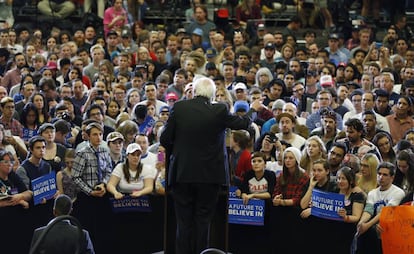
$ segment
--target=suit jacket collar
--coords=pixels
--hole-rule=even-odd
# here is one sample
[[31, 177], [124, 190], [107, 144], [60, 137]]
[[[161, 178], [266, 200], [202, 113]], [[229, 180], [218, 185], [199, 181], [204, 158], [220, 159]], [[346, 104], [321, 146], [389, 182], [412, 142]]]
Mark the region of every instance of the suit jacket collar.
[[202, 96], [197, 96], [193, 98], [197, 101], [198, 101], [206, 103], [206, 101], [209, 105], [211, 103], [210, 99], [206, 97]]

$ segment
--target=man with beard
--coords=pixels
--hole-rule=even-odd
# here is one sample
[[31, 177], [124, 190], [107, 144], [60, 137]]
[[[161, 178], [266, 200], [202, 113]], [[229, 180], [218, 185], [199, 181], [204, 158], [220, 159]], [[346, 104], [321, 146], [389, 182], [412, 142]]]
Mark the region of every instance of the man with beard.
[[274, 71], [276, 66], [276, 64], [274, 60], [275, 51], [275, 47], [274, 43], [267, 43], [264, 47], [265, 57], [266, 58], [262, 60], [261, 59], [259, 63], [261, 67], [267, 67], [270, 71]]
[[345, 143], [347, 147], [347, 153], [353, 154], [359, 156], [364, 154], [361, 153], [374, 153], [380, 160], [381, 158], [378, 148], [371, 142], [365, 138], [364, 126], [360, 119], [352, 118], [345, 122], [345, 127], [346, 139], [338, 140]]
[[321, 127], [319, 127], [313, 130], [310, 134], [310, 136], [311, 136], [315, 135], [320, 137], [324, 143], [327, 150], [329, 150], [332, 146], [336, 137], [340, 131], [337, 127], [337, 121], [335, 112], [330, 110], [327, 110], [321, 114]]
[[385, 37], [384, 38], [383, 42], [383, 46], [388, 48], [390, 51], [390, 52], [394, 53], [394, 50], [396, 46], [398, 36], [396, 31], [394, 27], [392, 26], [390, 26], [387, 31], [387, 33]]
[[330, 172], [330, 176], [331, 180], [336, 180], [337, 171], [341, 168], [343, 159], [345, 158], [346, 152], [347, 149], [345, 144], [341, 142], [334, 142], [332, 146], [328, 153], [328, 161]]
[[296, 124], [296, 118], [292, 115], [289, 113], [285, 112], [278, 115], [276, 120], [279, 124], [279, 126], [280, 132], [275, 135], [281, 140], [283, 140], [290, 144], [294, 147], [301, 149], [302, 147], [305, 143], [306, 139], [299, 135], [293, 132], [294, 128]]
[[216, 25], [212, 22], [208, 20], [208, 14], [207, 7], [204, 5], [199, 5], [194, 8], [194, 14], [195, 20], [189, 24], [186, 30], [188, 34], [191, 34], [196, 28], [200, 28], [203, 31], [202, 36], [202, 41], [208, 43], [209, 41], [209, 31], [214, 28], [216, 28]]
[[394, 144], [396, 144], [402, 139], [405, 132], [409, 129], [414, 127], [414, 121], [412, 117], [412, 111], [413, 101], [411, 97], [407, 96], [402, 96], [398, 100], [396, 105], [395, 112], [391, 115], [386, 116], [386, 118], [390, 127], [390, 133], [393, 140]]
[[23, 67], [27, 65], [26, 59], [23, 53], [19, 53], [15, 54], [14, 59], [15, 68], [11, 69], [12, 70], [7, 71], [2, 80], [1, 85], [7, 89], [9, 92], [13, 85], [15, 85], [21, 82], [22, 75], [21, 71]]

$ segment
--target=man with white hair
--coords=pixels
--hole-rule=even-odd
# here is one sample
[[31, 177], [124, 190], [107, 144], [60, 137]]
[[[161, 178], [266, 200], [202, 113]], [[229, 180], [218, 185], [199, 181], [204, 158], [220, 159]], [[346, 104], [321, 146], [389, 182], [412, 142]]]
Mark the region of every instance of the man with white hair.
[[209, 78], [200, 78], [194, 81], [194, 99], [178, 101], [174, 104], [169, 118], [161, 135], [160, 140], [161, 145], [166, 148], [167, 158], [171, 159], [167, 163], [168, 173], [168, 187], [171, 191], [176, 215], [177, 226], [176, 243], [176, 253], [199, 253], [209, 247], [209, 229], [212, 218], [217, 209], [217, 204], [220, 188], [228, 179], [227, 163], [225, 153], [225, 128], [235, 129], [247, 129], [250, 125], [253, 112], [258, 111], [264, 106], [258, 99], [251, 103], [249, 111], [243, 117], [230, 114], [226, 105], [219, 103], [212, 103], [216, 88], [214, 82]]

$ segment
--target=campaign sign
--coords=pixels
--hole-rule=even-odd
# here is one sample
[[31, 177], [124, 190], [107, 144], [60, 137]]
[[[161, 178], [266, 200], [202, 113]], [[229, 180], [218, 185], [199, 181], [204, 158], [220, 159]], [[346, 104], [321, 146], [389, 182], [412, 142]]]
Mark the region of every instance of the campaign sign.
[[139, 126], [139, 133], [142, 134], [146, 134], [146, 136], [154, 125], [155, 121], [155, 119], [154, 118], [150, 116], [146, 116], [143, 123]]
[[260, 226], [264, 226], [264, 212], [265, 204], [264, 200], [256, 199], [251, 199], [247, 205], [243, 205], [243, 200], [239, 198], [229, 198], [229, 206], [228, 211], [229, 223], [236, 224], [240, 224]]
[[112, 197], [110, 198], [110, 202], [112, 207], [112, 211], [115, 213], [130, 212], [151, 212], [152, 210], [147, 196], [137, 197], [139, 198], [133, 197], [129, 195], [125, 195], [122, 199], [116, 199]]
[[343, 220], [343, 218], [339, 216], [338, 211], [339, 209], [344, 207], [345, 196], [342, 194], [326, 192], [314, 189], [312, 193], [312, 202], [311, 215], [326, 219], [335, 220]]
[[235, 186], [230, 186], [229, 189], [229, 198], [237, 198], [236, 194], [236, 190], [239, 189]]
[[42, 176], [31, 181], [33, 194], [34, 204], [35, 205], [39, 204], [44, 199], [48, 199], [46, 200], [53, 198], [57, 190], [56, 181], [56, 175], [55, 171], [50, 173]]

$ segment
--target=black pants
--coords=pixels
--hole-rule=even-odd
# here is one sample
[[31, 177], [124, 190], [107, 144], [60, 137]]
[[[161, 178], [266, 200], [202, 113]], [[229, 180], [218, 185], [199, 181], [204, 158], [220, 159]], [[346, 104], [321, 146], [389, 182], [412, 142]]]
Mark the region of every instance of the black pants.
[[177, 227], [176, 236], [176, 253], [182, 254], [199, 253], [208, 247], [209, 243], [209, 237], [210, 223], [215, 212], [220, 188], [220, 185], [216, 184], [186, 183], [177, 183], [172, 188], [172, 194], [174, 201], [176, 216]]

